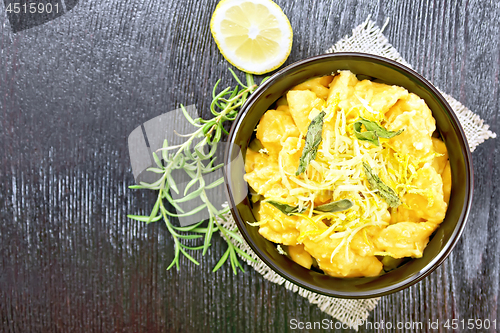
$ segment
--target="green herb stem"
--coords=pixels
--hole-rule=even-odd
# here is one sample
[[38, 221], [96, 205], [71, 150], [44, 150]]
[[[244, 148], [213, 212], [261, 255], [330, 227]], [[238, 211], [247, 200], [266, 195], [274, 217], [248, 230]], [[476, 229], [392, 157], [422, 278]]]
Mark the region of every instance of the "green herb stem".
[[[157, 165], [148, 170], [152, 172], [163, 174], [158, 181], [151, 184], [143, 183], [129, 187], [135, 189], [142, 189], [159, 190], [157, 200], [149, 216], [128, 215], [129, 218], [148, 223], [164, 220], [167, 229], [174, 240], [174, 258], [167, 269], [174, 267], [181, 268], [179, 263], [181, 254], [198, 266], [199, 262], [186, 251], [195, 251], [202, 250], [203, 256], [207, 253], [214, 232], [220, 231], [228, 245], [228, 249], [221, 258], [214, 268], [214, 272], [219, 268], [229, 259], [235, 274], [238, 268], [243, 271], [242, 267], [238, 260], [237, 253], [250, 260], [254, 260], [237, 247], [234, 242], [240, 242], [244, 241], [235, 232], [227, 229], [217, 221], [218, 218], [225, 220], [224, 216], [230, 208], [217, 209], [210, 201], [206, 191], [223, 184], [223, 177], [210, 184], [206, 184], [202, 176], [221, 168], [224, 164], [214, 165], [217, 146], [222, 137], [222, 133], [227, 133], [223, 126], [225, 122], [234, 120], [248, 97], [257, 87], [251, 74], [246, 73], [246, 86], [241, 82], [234, 72], [230, 69], [231, 73], [239, 85], [233, 89], [229, 87], [216, 94], [220, 80], [216, 83], [212, 92], [213, 99], [210, 105], [210, 110], [214, 117], [207, 120], [199, 118], [193, 120], [182, 104], [181, 110], [188, 121], [197, 128], [193, 133], [179, 136], [187, 138], [185, 142], [176, 146], [168, 146], [166, 139], [162, 148], [152, 154]], [[209, 215], [207, 227], [201, 228], [202, 221], [188, 227], [177, 227], [172, 224], [169, 217], [188, 217], [202, 210], [207, 210]], [[184, 197], [179, 199], [173, 199], [169, 191], [180, 193], [171, 172], [175, 170], [183, 170], [191, 179], [184, 192]], [[202, 200], [202, 205], [188, 212], [183, 211], [178, 204], [198, 198]], [[181, 240], [197, 239], [204, 238], [203, 245], [197, 246], [186, 246]], [[169, 212], [164, 204], [165, 199], [180, 213]], [[211, 149], [206, 155], [202, 149], [204, 145], [208, 145]], [[193, 141], [198, 138], [204, 139], [192, 147]], [[159, 151], [165, 163], [165, 167], [158, 156]], [[195, 186], [199, 187], [188, 193], [188, 191]]]

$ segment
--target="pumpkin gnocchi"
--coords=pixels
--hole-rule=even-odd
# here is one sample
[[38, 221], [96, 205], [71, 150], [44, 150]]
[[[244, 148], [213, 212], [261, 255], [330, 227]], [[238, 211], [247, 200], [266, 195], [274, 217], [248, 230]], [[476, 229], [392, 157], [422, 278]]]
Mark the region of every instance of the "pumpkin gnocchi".
[[348, 70], [326, 76], [311, 79], [292, 88], [276, 104], [276, 108], [265, 112], [256, 129], [256, 140], [261, 142], [249, 146], [246, 153], [244, 178], [251, 187], [259, 231], [262, 236], [286, 249], [289, 257], [305, 268], [315, 267], [332, 276], [348, 278], [377, 276], [392, 268], [404, 258], [418, 258], [422, 256], [430, 237], [444, 219], [449, 201], [452, 180], [446, 145], [433, 135], [436, 130], [435, 118], [423, 99], [401, 87], [359, 79]]

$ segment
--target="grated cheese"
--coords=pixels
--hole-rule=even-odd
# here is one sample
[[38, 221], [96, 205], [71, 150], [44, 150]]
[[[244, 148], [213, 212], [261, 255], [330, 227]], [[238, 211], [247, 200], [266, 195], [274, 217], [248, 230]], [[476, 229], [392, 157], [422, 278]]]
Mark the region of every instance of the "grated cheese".
[[[379, 96], [381, 89], [387, 89], [375, 84], [369, 89], [356, 90], [345, 81], [346, 85], [335, 90], [330, 84], [330, 91], [337, 95], [329, 96], [324, 105], [316, 104], [295, 118], [298, 108], [307, 103], [288, 104], [297, 127], [304, 126], [303, 118], [309, 121], [322, 111], [326, 113], [323, 119], [322, 140], [317, 149], [317, 153], [304, 172], [297, 176], [290, 165], [299, 161], [296, 153], [300, 153], [305, 142], [304, 133], [297, 133], [298, 141], [292, 143], [288, 141], [286, 147], [273, 157], [276, 167], [270, 174], [274, 183], [276, 178], [280, 180], [275, 186], [283, 188], [283, 192], [278, 191], [274, 200], [297, 206], [302, 213], [293, 215], [293, 226], [285, 226], [282, 222], [280, 230], [278, 220], [270, 220], [274, 225], [278, 224], [271, 232], [284, 234], [293, 229], [295, 236], [287, 245], [304, 244], [306, 251], [318, 259], [320, 267], [326, 263], [319, 258], [324, 258], [333, 265], [328, 272], [342, 275], [343, 264], [357, 260], [354, 248], [363, 244], [369, 248], [362, 256], [391, 256], [391, 251], [381, 246], [379, 231], [373, 234], [365, 228], [372, 226], [380, 227], [380, 230], [388, 230], [389, 222], [395, 223], [397, 219], [405, 219], [404, 214], [389, 209], [389, 205], [380, 195], [379, 191], [385, 191], [372, 188], [367, 178], [363, 163], [368, 164], [373, 172], [388, 186], [393, 189], [402, 203], [400, 208], [413, 209], [408, 206], [415, 205], [411, 202], [405, 203], [404, 197], [409, 194], [419, 195], [418, 200], [431, 209], [442, 198], [436, 195], [433, 189], [423, 186], [421, 168], [433, 165], [436, 157], [443, 156], [432, 149], [424, 149], [426, 142], [412, 141], [409, 137], [411, 124], [401, 122], [395, 125], [394, 119], [398, 117], [398, 106], [389, 118], [385, 114], [391, 106], [386, 106], [383, 101], [394, 97], [394, 89], [384, 97]], [[390, 131], [404, 129], [402, 137], [407, 134], [404, 142], [422, 152], [418, 156], [410, 155], [414, 150], [401, 149], [403, 143], [393, 140], [381, 138], [379, 146], [367, 141], [360, 141], [356, 136], [353, 125], [360, 117], [377, 122]], [[349, 199], [354, 204], [348, 210], [332, 213], [319, 212], [313, 208], [342, 199]], [[288, 136], [272, 132], [277, 141], [283, 146]], [[400, 92], [403, 97], [408, 95], [408, 91]], [[412, 111], [415, 117], [421, 116], [416, 111]], [[361, 236], [360, 240], [353, 241], [357, 235]], [[259, 193], [269, 199], [267, 193]], [[267, 231], [261, 231], [264, 238]], [[413, 97], [407, 99], [409, 105]], [[416, 253], [420, 252], [417, 242], [417, 249]], [[399, 100], [396, 96], [393, 103]]]

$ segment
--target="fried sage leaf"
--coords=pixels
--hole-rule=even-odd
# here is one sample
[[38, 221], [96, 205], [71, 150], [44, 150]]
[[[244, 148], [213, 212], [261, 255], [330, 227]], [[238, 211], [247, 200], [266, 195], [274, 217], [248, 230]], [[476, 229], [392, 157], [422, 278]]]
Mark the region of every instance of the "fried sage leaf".
[[[337, 212], [349, 209], [353, 206], [353, 202], [348, 199], [343, 199], [337, 201], [315, 207], [314, 210], [321, 212], [331, 212], [329, 213]], [[299, 214], [305, 211], [306, 207], [300, 210], [298, 206], [291, 206], [287, 204], [270, 200], [265, 202], [270, 204], [277, 208], [283, 213], [287, 215]]]
[[315, 207], [314, 208], [315, 211], [326, 212], [330, 212], [330, 213], [342, 211], [346, 210], [352, 207], [353, 206], [353, 202], [351, 200], [347, 199], [344, 199], [336, 201], [326, 204]]
[[304, 172], [311, 161], [315, 159], [317, 154], [318, 148], [322, 140], [323, 119], [325, 115], [325, 111], [322, 111], [313, 119], [309, 125], [307, 132], [305, 141], [305, 145], [301, 156], [299, 162], [299, 166], [295, 176], [297, 176]]
[[300, 211], [298, 206], [291, 206], [287, 204], [274, 201], [270, 200], [264, 202], [271, 204], [283, 213], [290, 216], [291, 215], [297, 213], [301, 213], [305, 211], [307, 209], [305, 208], [304, 208], [301, 210]]
[[377, 194], [388, 203], [390, 207], [397, 208], [401, 203], [401, 202], [396, 192], [382, 181], [372, 170], [370, 166], [364, 161], [363, 163], [364, 170], [371, 189], [373, 191], [377, 190]]
[[[356, 136], [358, 140], [364, 141], [368, 141], [377, 146], [379, 146], [379, 137], [389, 139], [394, 137], [400, 134], [404, 131], [403, 129], [397, 132], [389, 131], [381, 126], [377, 123], [360, 117], [354, 124], [354, 131]], [[362, 125], [364, 125], [367, 130], [361, 133]]]

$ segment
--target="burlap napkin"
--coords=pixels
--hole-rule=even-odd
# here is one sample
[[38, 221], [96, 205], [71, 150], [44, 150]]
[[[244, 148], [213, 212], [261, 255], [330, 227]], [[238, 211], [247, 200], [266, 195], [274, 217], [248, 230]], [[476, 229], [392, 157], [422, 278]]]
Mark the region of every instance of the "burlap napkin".
[[[317, 305], [321, 310], [343, 323], [356, 330], [360, 324], [368, 318], [369, 312], [375, 308], [379, 299], [348, 300], [324, 296], [304, 289], [286, 280], [277, 274], [258, 258], [247, 243], [237, 244], [240, 249], [245, 251], [258, 262], [254, 263], [241, 257], [244, 260], [265, 278], [274, 283], [280, 284], [306, 298], [313, 304]], [[411, 67], [400, 55], [396, 49], [392, 46], [382, 32], [388, 22], [387, 20], [382, 28], [378, 28], [369, 16], [365, 22], [354, 28], [352, 36], [346, 36], [326, 51], [327, 53], [340, 52], [357, 52], [370, 53], [391, 59]], [[488, 126], [475, 114], [449, 95], [442, 93], [457, 115], [466, 134], [471, 151], [488, 138], [495, 138], [496, 134], [488, 130]], [[227, 221], [219, 220], [226, 228], [236, 229], [236, 225], [232, 217], [229, 213], [226, 217]]]

